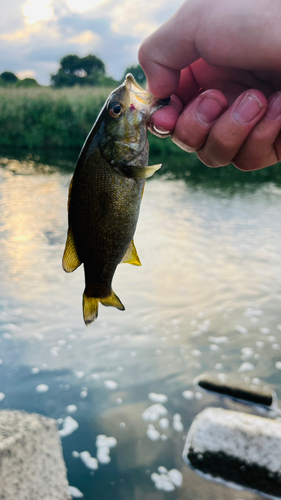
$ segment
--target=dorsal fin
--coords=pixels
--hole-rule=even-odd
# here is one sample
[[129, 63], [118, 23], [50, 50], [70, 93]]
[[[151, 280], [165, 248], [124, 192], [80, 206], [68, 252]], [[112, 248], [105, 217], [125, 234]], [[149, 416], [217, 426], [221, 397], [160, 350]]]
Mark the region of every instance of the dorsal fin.
[[128, 248], [121, 262], [124, 263], [128, 263], [134, 265], [141, 266], [141, 263], [137, 253], [137, 251], [134, 244], [134, 241], [132, 240], [128, 247]]
[[67, 239], [65, 247], [65, 249], [62, 262], [63, 268], [66, 272], [72, 272], [81, 265], [81, 262], [78, 256], [75, 243], [72, 232], [71, 228], [69, 227], [67, 235]]

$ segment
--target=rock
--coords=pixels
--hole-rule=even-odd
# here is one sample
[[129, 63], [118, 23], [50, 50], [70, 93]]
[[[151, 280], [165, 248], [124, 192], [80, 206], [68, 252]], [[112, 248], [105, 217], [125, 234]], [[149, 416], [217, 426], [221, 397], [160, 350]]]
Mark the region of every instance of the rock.
[[244, 402], [263, 405], [264, 406], [271, 407], [277, 400], [276, 393], [266, 385], [261, 385], [247, 384], [241, 380], [234, 379], [223, 373], [215, 374], [204, 373], [195, 379], [194, 384], [206, 390], [214, 392], [240, 400]]
[[2, 410], [0, 414], [0, 496], [1, 500], [69, 500], [71, 497], [69, 493], [69, 487], [66, 475], [66, 469], [62, 454], [62, 449], [57, 430], [56, 421], [37, 414], [29, 414], [24, 412]]
[[216, 480], [224, 480], [268, 494], [281, 497], [281, 422], [261, 417], [238, 412], [230, 411], [219, 408], [207, 408], [197, 415], [190, 428], [187, 437], [183, 455], [184, 460], [195, 469], [212, 476]]

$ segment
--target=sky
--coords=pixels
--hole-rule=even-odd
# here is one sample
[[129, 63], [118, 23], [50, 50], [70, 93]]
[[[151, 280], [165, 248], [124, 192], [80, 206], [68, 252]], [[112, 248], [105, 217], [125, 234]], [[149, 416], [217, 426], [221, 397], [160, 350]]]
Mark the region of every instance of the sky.
[[181, 4], [183, 0], [125, 0], [0, 0], [2, 6], [0, 20], [0, 74], [4, 71], [12, 71], [20, 78], [31, 77], [36, 78], [40, 84], [46, 85], [50, 84], [50, 74], [55, 73], [59, 66], [59, 59], [68, 54], [77, 54], [81, 57], [90, 54], [94, 54], [102, 59], [106, 65], [107, 74], [117, 79], [121, 78], [126, 67], [137, 63], [138, 48], [142, 40], [156, 29], [172, 15]]

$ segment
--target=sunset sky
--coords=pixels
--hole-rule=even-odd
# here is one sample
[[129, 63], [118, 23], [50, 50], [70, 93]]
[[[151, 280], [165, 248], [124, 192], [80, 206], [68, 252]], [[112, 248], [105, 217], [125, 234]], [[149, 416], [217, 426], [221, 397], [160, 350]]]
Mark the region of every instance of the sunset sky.
[[19, 78], [34, 77], [42, 84], [50, 84], [50, 75], [58, 69], [59, 61], [64, 55], [72, 53], [84, 56], [90, 53], [97, 55], [106, 63], [107, 73], [117, 79], [121, 77], [126, 66], [137, 63], [137, 53], [140, 42], [173, 14], [182, 2], [182, 0], [118, 0], [11, 0], [6, 2], [2, 1], [2, 14], [0, 20], [0, 73], [4, 71], [13, 71]]

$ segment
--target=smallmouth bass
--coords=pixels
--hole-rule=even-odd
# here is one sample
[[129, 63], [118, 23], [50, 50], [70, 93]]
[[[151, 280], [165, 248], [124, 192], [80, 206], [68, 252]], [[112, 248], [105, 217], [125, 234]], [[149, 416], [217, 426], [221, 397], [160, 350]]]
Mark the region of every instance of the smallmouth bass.
[[117, 265], [122, 262], [141, 265], [133, 240], [139, 214], [141, 200], [146, 178], [152, 176], [162, 165], [148, 166], [148, 155], [147, 126], [152, 113], [169, 103], [169, 99], [159, 101], [139, 86], [132, 75], [128, 74], [124, 82], [110, 94], [101, 111], [81, 150], [69, 190], [68, 207], [68, 233], [63, 259], [63, 269], [67, 272], [72, 272], [83, 263], [85, 276], [85, 288], [83, 296], [83, 315], [86, 326], [98, 317], [98, 303], [124, 310], [124, 306], [112, 289], [112, 281]]

